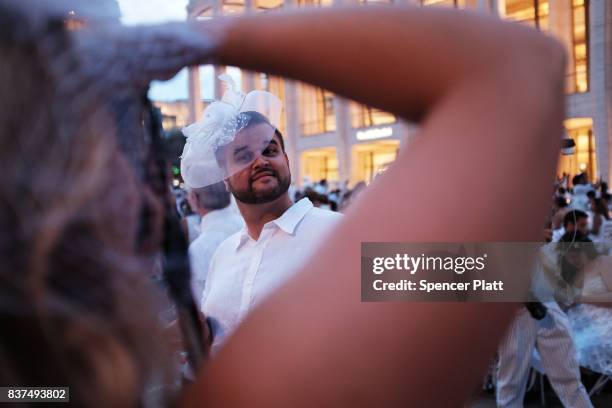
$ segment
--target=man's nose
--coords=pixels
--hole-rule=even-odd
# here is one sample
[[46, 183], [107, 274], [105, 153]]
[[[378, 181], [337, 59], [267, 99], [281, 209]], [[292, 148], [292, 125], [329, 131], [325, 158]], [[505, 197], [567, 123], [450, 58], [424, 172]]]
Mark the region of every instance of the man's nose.
[[268, 167], [270, 162], [269, 161], [266, 157], [261, 154], [253, 161], [252, 167], [254, 170], [263, 167]]

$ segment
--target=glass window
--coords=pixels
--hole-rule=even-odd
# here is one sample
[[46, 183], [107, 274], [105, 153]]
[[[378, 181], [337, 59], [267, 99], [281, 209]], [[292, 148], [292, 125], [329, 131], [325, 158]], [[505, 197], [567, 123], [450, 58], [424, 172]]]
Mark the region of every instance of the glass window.
[[332, 6], [333, 4], [333, 0], [297, 0], [297, 3], [299, 7], [321, 7]]
[[578, 92], [580, 93], [589, 91], [589, 77], [588, 73], [589, 63], [588, 30], [588, 0], [572, 0], [572, 33], [573, 69], [570, 73], [568, 81], [569, 92]]
[[[589, 0], [568, 0], [564, 2], [550, 2], [546, 0], [505, 0], [505, 18], [526, 24], [540, 29], [556, 36], [566, 45], [568, 53], [571, 56], [567, 74], [566, 91], [570, 93], [583, 92], [588, 92], [589, 88], [589, 24], [588, 20], [589, 8]], [[550, 6], [557, 7], [556, 12], [562, 14], [566, 13], [571, 20], [571, 25], [566, 24], [561, 27], [550, 27], [549, 18]]]
[[443, 6], [456, 7], [457, 5], [457, 0], [421, 0], [421, 4], [425, 6], [431, 6], [429, 5], [436, 6]]
[[352, 169], [352, 175], [351, 180], [354, 182], [364, 181], [369, 182], [375, 179], [377, 175], [382, 174], [396, 158], [399, 150], [400, 144], [399, 140], [388, 140], [371, 143], [366, 143], [355, 145], [352, 150], [352, 158], [354, 165]]
[[428, 6], [443, 6], [457, 8], [464, 8], [477, 9], [477, 0], [421, 0], [421, 5]]
[[332, 147], [324, 148], [312, 149], [302, 153], [300, 162], [301, 164], [301, 174], [313, 181], [318, 181], [324, 179], [331, 181], [338, 181], [339, 179], [337, 154], [336, 153], [336, 149]]
[[256, 0], [255, 5], [257, 9], [257, 11], [265, 11], [277, 9], [281, 9], [283, 6], [283, 0]]
[[170, 131], [175, 129], [179, 129], [189, 124], [189, 109], [187, 101], [175, 101], [169, 102], [159, 101], [155, 102], [155, 106], [160, 109], [162, 116], [163, 127], [165, 131]]
[[393, 123], [397, 121], [394, 115], [390, 113], [353, 102], [351, 102], [349, 107], [350, 111], [351, 125], [354, 128], [360, 128]]
[[208, 20], [212, 18], [213, 18], [213, 9], [210, 7], [208, 7], [197, 14], [195, 18], [198, 20]]
[[300, 126], [302, 135], [311, 135], [336, 131], [336, 126], [335, 117], [333, 105], [334, 99], [333, 93], [323, 89], [300, 83], [298, 87], [299, 99]]
[[244, 13], [245, 6], [243, 0], [223, 0], [222, 10], [222, 14], [227, 16], [227, 15], [231, 16], [232, 15], [238, 15]]
[[392, 4], [393, 2], [393, 0], [359, 0], [359, 3], [364, 4]]
[[[260, 90], [264, 90], [270, 92], [276, 96], [280, 99], [283, 105], [283, 109], [280, 118], [280, 123], [278, 124], [279, 130], [284, 134], [286, 129], [285, 89], [284, 85], [285, 83], [283, 78], [274, 76], [270, 76], [264, 73], [255, 73], [255, 81], [254, 88]], [[247, 92], [251, 90], [249, 89]]]
[[547, 31], [548, 29], [549, 4], [548, 0], [506, 0], [505, 5], [505, 16], [507, 19], [519, 22]]

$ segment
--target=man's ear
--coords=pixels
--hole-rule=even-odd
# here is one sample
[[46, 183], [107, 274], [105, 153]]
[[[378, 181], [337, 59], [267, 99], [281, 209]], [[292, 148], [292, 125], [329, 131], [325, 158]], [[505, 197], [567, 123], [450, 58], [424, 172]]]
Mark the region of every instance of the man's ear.
[[190, 206], [194, 212], [196, 212], [199, 205], [199, 201], [197, 196], [193, 190], [189, 189], [187, 193], [187, 200]]

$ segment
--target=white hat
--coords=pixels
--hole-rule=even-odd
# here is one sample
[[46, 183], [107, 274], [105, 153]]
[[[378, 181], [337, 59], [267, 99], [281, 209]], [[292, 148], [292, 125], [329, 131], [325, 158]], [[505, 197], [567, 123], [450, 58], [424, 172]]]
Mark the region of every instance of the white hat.
[[[279, 122], [282, 106], [281, 102], [274, 94], [264, 91], [253, 90], [246, 95], [236, 89], [236, 85], [230, 75], [222, 75], [218, 78], [229, 85], [221, 100], [211, 103], [205, 110], [203, 119], [182, 129], [187, 139], [181, 158], [181, 174], [189, 188], [201, 188], [221, 181], [252, 164], [261, 154], [273, 137]], [[219, 163], [217, 155], [226, 147], [235, 147], [234, 155], [230, 154], [230, 162]], [[270, 126], [262, 126], [251, 132], [241, 131], [259, 124], [265, 124]]]

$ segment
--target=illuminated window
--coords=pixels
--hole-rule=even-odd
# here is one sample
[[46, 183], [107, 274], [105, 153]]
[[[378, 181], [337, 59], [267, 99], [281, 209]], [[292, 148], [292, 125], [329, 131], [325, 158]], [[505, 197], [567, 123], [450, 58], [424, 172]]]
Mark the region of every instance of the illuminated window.
[[588, 71], [589, 67], [588, 26], [588, 8], [589, 4], [588, 0], [572, 0], [572, 35], [573, 71], [569, 73], [568, 82], [569, 92], [578, 92], [580, 93], [589, 91], [589, 78]]
[[321, 88], [314, 87], [301, 83], [298, 88], [299, 98], [300, 126], [302, 135], [311, 135], [336, 131], [336, 126], [333, 104], [334, 94]]
[[396, 122], [396, 118], [393, 114], [385, 112], [381, 110], [362, 105], [355, 102], [350, 102], [350, 110], [351, 126], [354, 128], [359, 128], [387, 124]]
[[312, 149], [302, 153], [300, 161], [301, 167], [301, 174], [314, 181], [325, 179], [329, 181], [338, 181], [339, 179], [337, 154], [336, 153], [336, 149], [332, 147], [327, 147], [325, 148]]
[[549, 4], [548, 0], [505, 0], [505, 16], [507, 19], [519, 22], [547, 31], [549, 26], [548, 22], [549, 10]]
[[283, 7], [283, 0], [256, 0], [255, 3], [258, 12], [259, 11], [267, 11], [271, 10], [280, 9]]
[[213, 11], [212, 7], [207, 7], [199, 12], [195, 18], [197, 19], [195, 20], [208, 20], [212, 18], [213, 18]]
[[283, 78], [274, 76], [269, 76], [264, 73], [257, 73], [255, 80], [255, 89], [261, 90], [265, 90], [273, 94], [279, 98], [283, 104], [283, 108], [280, 119], [280, 123], [277, 125], [282, 133], [285, 133], [286, 126], [285, 105], [285, 91], [284, 82]]
[[359, 3], [364, 4], [392, 4], [393, 2], [393, 0], [359, 0]]
[[458, 8], [466, 8], [477, 9], [477, 0], [421, 0], [421, 5], [426, 6], [442, 6]]
[[333, 4], [333, 0], [298, 0], [297, 3], [299, 7], [323, 7], [332, 6]]
[[421, 0], [421, 4], [425, 6], [442, 6], [457, 7], [457, 0]]
[[156, 102], [155, 104], [162, 114], [162, 123], [165, 131], [169, 131], [175, 129], [179, 129], [189, 124], [189, 110], [187, 102], [183, 101], [175, 101], [173, 102]]
[[238, 15], [244, 13], [245, 6], [244, 4], [244, 0], [223, 0], [222, 7], [222, 14], [227, 16], [227, 15], [231, 16], [232, 15]]
[[573, 118], [565, 121], [565, 125], [567, 132], [567, 136], [573, 139], [575, 144], [575, 152], [570, 155], [562, 155], [559, 162], [558, 169], [558, 175], [568, 174], [571, 177], [582, 172], [587, 173], [589, 180], [595, 181], [597, 174], [597, 164], [595, 144], [595, 138], [592, 129], [592, 118]]
[[[589, 48], [588, 44], [589, 38], [588, 22], [589, 6], [589, 0], [573, 0], [565, 2], [550, 2], [546, 0], [505, 0], [505, 15], [507, 19], [523, 23], [540, 29], [556, 36], [566, 45], [568, 52], [571, 56], [567, 74], [566, 91], [570, 93], [581, 92], [588, 92], [589, 88]], [[567, 12], [571, 14], [571, 26], [557, 27], [550, 27], [549, 20], [549, 5], [556, 7], [567, 7]]]
[[387, 140], [371, 143], [366, 143], [355, 145], [352, 150], [352, 159], [354, 164], [352, 167], [352, 175], [351, 180], [354, 182], [364, 181], [369, 182], [375, 179], [377, 175], [382, 174], [396, 158], [398, 153], [400, 144], [398, 140]]

